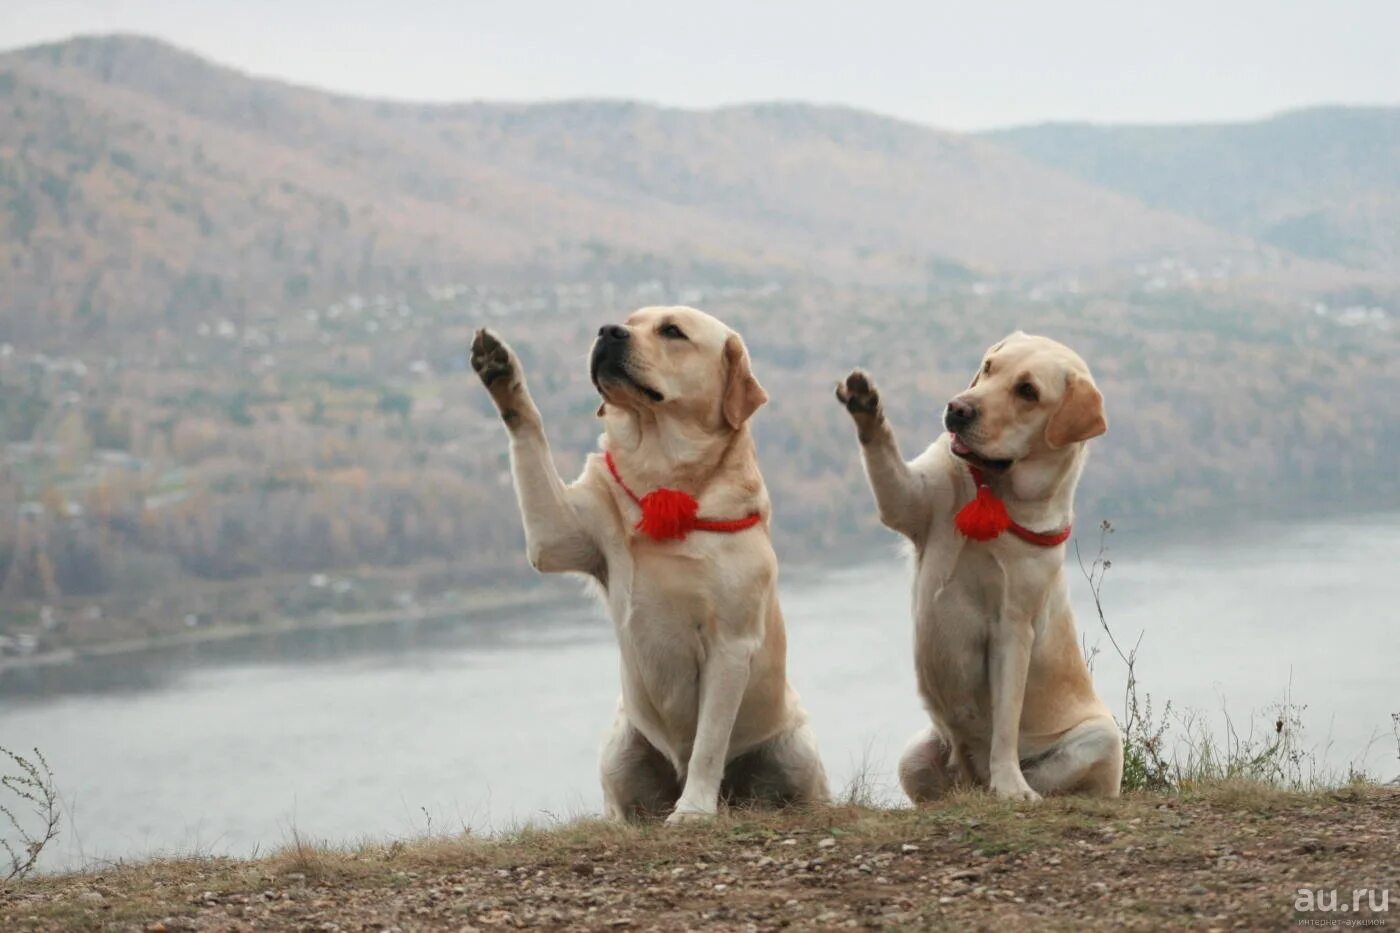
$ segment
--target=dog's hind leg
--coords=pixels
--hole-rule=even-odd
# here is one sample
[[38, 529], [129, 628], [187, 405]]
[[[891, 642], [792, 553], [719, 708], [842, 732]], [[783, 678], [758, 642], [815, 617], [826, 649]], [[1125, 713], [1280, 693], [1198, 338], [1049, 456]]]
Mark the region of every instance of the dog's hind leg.
[[604, 800], [604, 814], [608, 819], [633, 821], [662, 818], [673, 809], [681, 790], [678, 776], [671, 762], [644, 737], [627, 719], [620, 708], [616, 720], [604, 745], [600, 758], [600, 769]]
[[1023, 774], [1028, 784], [1040, 794], [1084, 794], [1094, 796], [1117, 797], [1120, 792], [1123, 763], [1123, 751], [1121, 733], [1112, 718], [1104, 716], [1088, 720], [1069, 730], [1049, 749], [1022, 763]]
[[736, 806], [755, 805], [781, 807], [825, 804], [830, 798], [828, 783], [812, 729], [806, 723], [783, 733], [731, 761], [726, 768], [720, 796], [728, 803]]
[[936, 800], [969, 780], [967, 769], [960, 764], [960, 757], [950, 743], [942, 737], [934, 726], [930, 725], [913, 736], [902, 753], [898, 768], [898, 775], [902, 788], [913, 803], [918, 804]]

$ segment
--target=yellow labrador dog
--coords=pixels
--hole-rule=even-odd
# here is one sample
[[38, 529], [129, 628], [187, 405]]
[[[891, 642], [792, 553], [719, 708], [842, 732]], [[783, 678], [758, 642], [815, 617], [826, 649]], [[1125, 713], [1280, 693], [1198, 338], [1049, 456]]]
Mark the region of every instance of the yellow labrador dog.
[[1057, 792], [1117, 796], [1122, 773], [1122, 741], [1113, 717], [1096, 694], [1078, 643], [1062, 567], [1073, 510], [1073, 495], [1087, 456], [1086, 441], [1107, 430], [1102, 398], [1083, 359], [1056, 341], [1016, 332], [987, 351], [968, 389], [946, 405], [944, 434], [913, 462], [904, 462], [870, 377], [856, 369], [836, 391], [855, 421], [867, 473], [883, 524], [912, 540], [917, 561], [914, 597], [916, 676], [933, 725], [915, 736], [900, 759], [899, 776], [905, 791], [915, 803], [934, 799], [955, 785], [988, 786], [1000, 796], [1027, 799]]
[[814, 803], [828, 799], [827, 781], [805, 713], [787, 680], [785, 631], [777, 594], [777, 566], [769, 535], [769, 502], [747, 421], [768, 397], [753, 374], [743, 340], [718, 320], [690, 307], [653, 307], [637, 311], [623, 324], [602, 327], [592, 349], [591, 378], [603, 399], [601, 451], [590, 455], [579, 479], [567, 485], [559, 477], [517, 356], [485, 329], [476, 335], [470, 359], [509, 429], [512, 469], [531, 562], [541, 572], [580, 572], [598, 581], [613, 619], [622, 659], [622, 698], [600, 762], [606, 811], [611, 818], [633, 819], [670, 813], [668, 823], [715, 815], [721, 796], [737, 802]]

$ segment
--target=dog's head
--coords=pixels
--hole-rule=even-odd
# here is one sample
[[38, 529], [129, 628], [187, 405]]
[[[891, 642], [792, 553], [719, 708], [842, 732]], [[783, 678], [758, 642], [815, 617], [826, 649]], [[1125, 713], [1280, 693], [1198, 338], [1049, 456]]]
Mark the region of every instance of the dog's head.
[[954, 454], [979, 467], [1004, 472], [1019, 462], [1041, 458], [1104, 433], [1107, 429], [1103, 399], [1085, 362], [1069, 348], [1049, 338], [1027, 335], [1018, 331], [987, 350], [968, 388], [948, 403], [944, 419]]
[[677, 418], [713, 430], [737, 430], [767, 399], [767, 394], [752, 373], [748, 354], [740, 336], [710, 315], [689, 307], [647, 307], [632, 313], [623, 324], [602, 326], [592, 349], [590, 372], [593, 382], [607, 404], [633, 410], [649, 410], [657, 415]]

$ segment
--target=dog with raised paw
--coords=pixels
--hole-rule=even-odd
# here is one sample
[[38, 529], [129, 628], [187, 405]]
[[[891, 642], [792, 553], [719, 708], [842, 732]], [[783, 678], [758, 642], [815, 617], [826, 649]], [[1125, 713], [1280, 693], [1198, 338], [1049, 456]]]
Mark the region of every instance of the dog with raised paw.
[[1084, 360], [1060, 342], [1016, 332], [986, 351], [968, 388], [946, 404], [943, 434], [911, 463], [903, 460], [872, 379], [858, 369], [837, 385], [836, 396], [854, 419], [865, 468], [882, 523], [911, 540], [916, 558], [914, 601], [916, 683], [932, 722], [909, 742], [898, 765], [901, 786], [915, 803], [931, 801], [957, 786], [983, 786], [1006, 798], [1029, 799], [1060, 793], [1118, 796], [1123, 760], [1122, 733], [1095, 690], [1078, 641], [1062, 566], [1073, 519], [1073, 496], [1087, 457], [1087, 441], [1107, 431], [1103, 399]]
[[542, 572], [575, 572], [595, 579], [610, 610], [621, 654], [622, 696], [600, 760], [605, 812], [611, 818], [638, 819], [669, 814], [668, 823], [712, 817], [721, 803], [816, 804], [829, 799], [827, 780], [806, 714], [786, 677], [786, 637], [777, 592], [777, 564], [770, 538], [770, 505], [747, 422], [768, 397], [754, 375], [742, 338], [712, 316], [687, 307], [652, 307], [600, 329], [592, 348], [590, 376], [601, 397], [602, 449], [590, 455], [578, 480], [567, 484], [559, 477], [518, 357], [489, 330], [476, 333], [470, 359], [508, 429], [513, 476], [531, 564]]

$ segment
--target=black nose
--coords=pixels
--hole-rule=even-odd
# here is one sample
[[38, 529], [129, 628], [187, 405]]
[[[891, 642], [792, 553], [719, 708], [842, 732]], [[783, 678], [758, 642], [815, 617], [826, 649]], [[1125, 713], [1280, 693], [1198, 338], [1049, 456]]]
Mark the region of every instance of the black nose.
[[612, 341], [625, 341], [629, 339], [630, 335], [629, 331], [625, 327], [618, 325], [605, 325], [598, 330], [598, 337], [603, 340]]
[[960, 398], [955, 398], [948, 403], [944, 421], [947, 429], [952, 432], [956, 433], [965, 429], [974, 422], [977, 416], [977, 409], [972, 403]]

